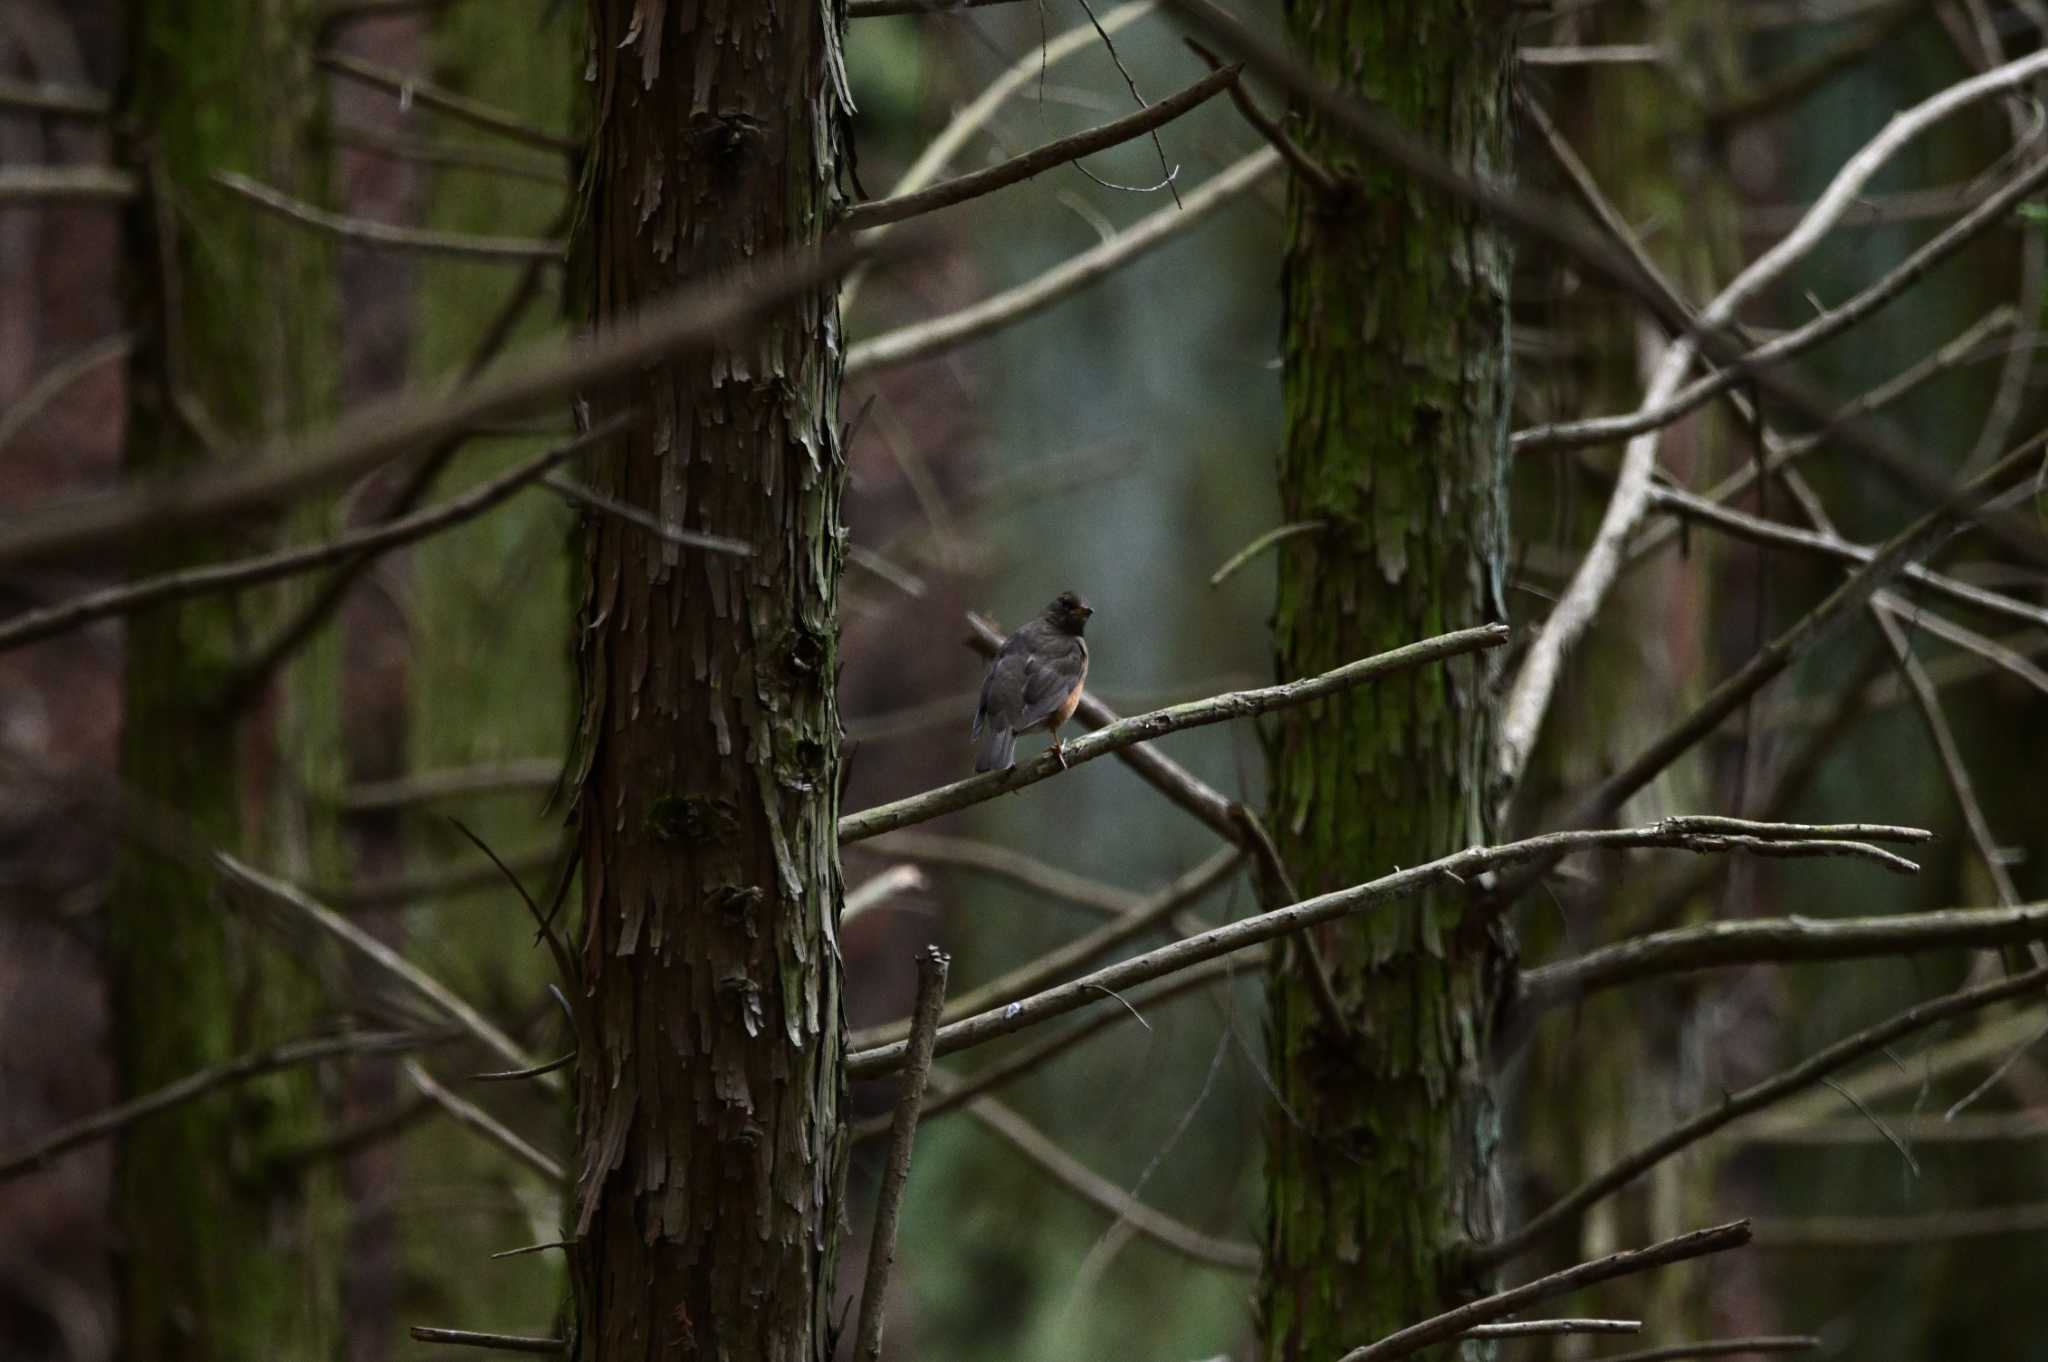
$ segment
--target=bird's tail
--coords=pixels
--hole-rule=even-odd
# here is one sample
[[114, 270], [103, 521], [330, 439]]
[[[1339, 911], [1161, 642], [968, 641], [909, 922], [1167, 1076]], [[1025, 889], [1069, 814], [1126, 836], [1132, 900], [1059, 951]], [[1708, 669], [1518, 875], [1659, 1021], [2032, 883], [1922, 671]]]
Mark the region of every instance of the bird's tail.
[[981, 735], [975, 770], [979, 772], [1008, 768], [1014, 765], [1015, 735], [1008, 726], [991, 719], [986, 724]]

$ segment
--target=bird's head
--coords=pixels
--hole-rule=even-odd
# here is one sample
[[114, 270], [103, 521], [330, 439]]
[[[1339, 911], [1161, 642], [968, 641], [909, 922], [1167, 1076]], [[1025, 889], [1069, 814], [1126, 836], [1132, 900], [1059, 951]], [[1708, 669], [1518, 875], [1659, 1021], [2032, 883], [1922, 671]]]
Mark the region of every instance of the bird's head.
[[1061, 631], [1078, 636], [1084, 632], [1086, 622], [1093, 612], [1085, 599], [1070, 591], [1061, 593], [1046, 609], [1044, 617], [1048, 622]]

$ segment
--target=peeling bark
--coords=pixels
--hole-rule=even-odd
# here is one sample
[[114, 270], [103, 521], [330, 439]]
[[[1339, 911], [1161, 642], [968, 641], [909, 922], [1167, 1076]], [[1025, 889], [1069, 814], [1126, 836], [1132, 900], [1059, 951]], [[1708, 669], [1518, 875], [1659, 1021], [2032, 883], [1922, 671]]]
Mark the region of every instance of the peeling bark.
[[[1349, 198], [1325, 203], [1297, 181], [1285, 278], [1285, 444], [1278, 473], [1284, 519], [1327, 525], [1282, 547], [1274, 630], [1279, 674], [1302, 675], [1415, 638], [1503, 617], [1500, 590], [1505, 538], [1508, 259], [1505, 245], [1470, 212], [1364, 159], [1320, 118], [1295, 119], [1304, 150], [1358, 186]], [[1498, 1119], [1484, 1063], [1486, 1035], [1510, 961], [1502, 939], [1459, 929], [1466, 899], [1450, 886], [1398, 910], [1330, 924], [1311, 934], [1331, 973], [1343, 1029], [1333, 1029], [1298, 950], [1272, 976], [1270, 1041], [1281, 1102], [1268, 1139], [1268, 1232], [1261, 1300], [1265, 1355], [1274, 1361], [1333, 1357], [1443, 1308], [1476, 1284], [1455, 1279], [1451, 1250], [1496, 1228]], [[1468, 664], [1422, 670], [1286, 712], [1272, 741], [1272, 829], [1302, 894], [1316, 894], [1486, 840], [1493, 792], [1485, 788], [1491, 712], [1481, 670]], [[1498, 0], [1346, 0], [1318, 5], [1294, 0], [1289, 17], [1299, 47], [1325, 78], [1378, 103], [1468, 173], [1493, 177], [1507, 172], [1508, 73], [1514, 9]]]
[[[748, 558], [681, 550], [610, 518], [589, 522], [579, 652], [583, 692], [576, 771], [584, 878], [584, 1051], [579, 1067], [574, 1261], [581, 1355], [603, 1359], [694, 1356], [813, 1361], [829, 1354], [829, 1299], [845, 1160], [843, 1034], [838, 945], [836, 587], [845, 545], [839, 512], [845, 470], [835, 422], [842, 351], [834, 290], [822, 289], [738, 342], [590, 397], [597, 417], [633, 406], [649, 418], [592, 462], [599, 491], [685, 527], [744, 540], [757, 550]], [[592, 0], [595, 145], [578, 245], [590, 313], [598, 329], [690, 281], [820, 238], [835, 209], [846, 110], [836, 13], [822, 5]]]

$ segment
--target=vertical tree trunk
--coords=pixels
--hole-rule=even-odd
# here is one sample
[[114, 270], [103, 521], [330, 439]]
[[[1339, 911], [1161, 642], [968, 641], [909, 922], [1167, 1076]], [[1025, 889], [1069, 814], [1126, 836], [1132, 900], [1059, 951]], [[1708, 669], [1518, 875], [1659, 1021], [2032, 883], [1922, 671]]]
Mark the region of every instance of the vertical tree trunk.
[[[254, 7], [232, 0], [167, 0], [135, 7], [125, 112], [133, 162], [149, 192], [131, 218], [127, 256], [141, 335], [131, 393], [128, 470], [138, 476], [174, 475], [212, 456], [206, 438], [243, 442], [296, 426], [321, 407], [331, 384], [329, 253], [298, 230], [263, 218], [210, 183], [213, 171], [235, 169], [314, 197], [306, 140], [320, 112], [310, 61], [309, 2], [285, 0]], [[311, 1074], [280, 1075], [170, 1112], [125, 1133], [118, 1191], [127, 1358], [147, 1359], [331, 1354], [336, 1331], [330, 1175], [282, 1171], [269, 1156], [319, 1130], [323, 1108]], [[288, 952], [225, 915], [203, 869], [129, 853], [119, 867], [108, 923], [118, 1058], [126, 1090], [136, 1094], [306, 1028], [310, 989]], [[122, 778], [138, 795], [177, 810], [205, 845], [268, 854], [259, 780], [270, 750], [263, 715], [220, 713], [222, 688], [252, 632], [235, 597], [213, 597], [142, 613], [129, 625]], [[242, 536], [203, 532], [133, 565], [139, 574], [190, 560], [233, 556]]]
[[[838, 517], [844, 469], [834, 422], [841, 362], [835, 294], [828, 286], [776, 315], [757, 334], [592, 397], [597, 416], [635, 407], [647, 420], [591, 461], [596, 488], [643, 510], [753, 545], [749, 558], [677, 549], [611, 517], [589, 523], [580, 646], [579, 821], [585, 884], [585, 1047], [579, 1068], [574, 1270], [584, 1357], [696, 1356], [813, 1362], [829, 1353], [828, 1306], [844, 1163], [842, 1013], [836, 929], [836, 589], [844, 540]], [[844, 113], [834, 11], [794, 0], [744, 6], [592, 0], [596, 135], [580, 244], [591, 315], [600, 329], [689, 280], [736, 269], [820, 237], [835, 207]]]
[[[1285, 276], [1285, 444], [1278, 475], [1285, 519], [1324, 521], [1322, 533], [1293, 540], [1282, 555], [1274, 630], [1279, 673], [1299, 676], [1430, 634], [1499, 618], [1505, 530], [1508, 260], [1504, 244], [1469, 212], [1364, 160], [1318, 118], [1297, 123], [1308, 152], [1359, 184], [1354, 202], [1323, 205], [1297, 182]], [[1282, 1103], [1269, 1137], [1269, 1221], [1261, 1304], [1267, 1357], [1327, 1359], [1437, 1309], [1466, 1286], [1448, 1269], [1455, 1244], [1495, 1230], [1497, 1119], [1483, 1059], [1486, 1036], [1508, 961], [1499, 939], [1459, 929], [1465, 895], [1448, 890], [1314, 933], [1346, 1025], [1339, 1034], [1317, 1006], [1301, 951], [1272, 976], [1270, 1038]], [[1489, 697], [1480, 672], [1469, 664], [1420, 671], [1284, 713], [1272, 745], [1274, 834], [1303, 894], [1333, 889], [1482, 840], [1488, 830]], [[1380, 104], [1469, 174], [1505, 173], [1512, 7], [1497, 0], [1343, 0], [1321, 5], [1290, 4], [1293, 36], [1324, 78]]]

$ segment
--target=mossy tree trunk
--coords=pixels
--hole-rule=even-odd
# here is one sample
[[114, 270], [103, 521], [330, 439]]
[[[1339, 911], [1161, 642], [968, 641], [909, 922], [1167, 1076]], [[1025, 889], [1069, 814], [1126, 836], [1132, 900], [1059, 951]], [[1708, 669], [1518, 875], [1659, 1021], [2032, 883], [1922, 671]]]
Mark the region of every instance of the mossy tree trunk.
[[[1350, 202], [1321, 203], [1296, 184], [1284, 284], [1285, 442], [1278, 475], [1285, 520], [1324, 521], [1322, 533], [1293, 540], [1282, 554], [1274, 629], [1279, 674], [1305, 675], [1427, 635], [1500, 618], [1505, 526], [1508, 259], [1504, 243], [1464, 208], [1422, 190], [1359, 155], [1321, 118], [1296, 120], [1305, 149], [1359, 186]], [[1271, 978], [1270, 1046], [1281, 1100], [1268, 1142], [1269, 1219], [1261, 1300], [1266, 1357], [1325, 1360], [1439, 1309], [1470, 1286], [1453, 1269], [1457, 1244], [1497, 1227], [1496, 1114], [1485, 1065], [1486, 1038], [1509, 959], [1496, 935], [1461, 928], [1466, 896], [1451, 889], [1315, 932], [1314, 945], [1331, 971], [1342, 1027], [1325, 1020], [1298, 951]], [[1272, 739], [1273, 833], [1302, 893], [1313, 895], [1484, 840], [1495, 793], [1488, 788], [1489, 688], [1473, 663], [1421, 670], [1285, 713]], [[1324, 79], [1379, 104], [1468, 174], [1506, 172], [1513, 7], [1501, 0], [1294, 0], [1288, 13], [1296, 42]]]
[[[607, 1361], [663, 1355], [811, 1362], [829, 1355], [829, 1298], [845, 1158], [843, 1032], [838, 946], [836, 607], [844, 468], [835, 422], [841, 351], [834, 290], [822, 287], [748, 337], [591, 396], [595, 417], [634, 407], [647, 418], [590, 463], [597, 490], [654, 514], [751, 544], [748, 558], [677, 549], [611, 517], [588, 523], [580, 651], [583, 697], [577, 776], [584, 891], [585, 1036], [577, 1083], [577, 1190], [572, 1221], [580, 1355]], [[578, 247], [593, 324], [601, 329], [691, 280], [739, 269], [820, 237], [835, 210], [845, 111], [837, 83], [839, 27], [828, 6], [784, 0], [748, 6], [591, 0], [595, 141]]]
[[[233, 169], [317, 199], [311, 142], [320, 114], [308, 0], [154, 0], [134, 6], [124, 121], [131, 160], [149, 191], [131, 215], [126, 250], [133, 307], [142, 338], [132, 372], [128, 468], [133, 476], [175, 476], [219, 454], [206, 441], [248, 442], [304, 424], [331, 392], [333, 310], [329, 252], [300, 232], [259, 214], [211, 184], [212, 172]], [[291, 1170], [270, 1157], [319, 1131], [324, 1108], [312, 1074], [279, 1075], [173, 1111], [125, 1132], [118, 1186], [126, 1357], [140, 1360], [331, 1354], [336, 1334], [331, 1175]], [[286, 950], [225, 912], [204, 869], [136, 853], [123, 856], [108, 914], [109, 963], [115, 998], [117, 1054], [125, 1089], [138, 1094], [307, 1027], [306, 978]], [[281, 835], [261, 773], [275, 770], [267, 715], [222, 712], [225, 684], [264, 622], [248, 618], [236, 597], [213, 597], [142, 613], [129, 626], [121, 778], [137, 795], [177, 811], [202, 843], [268, 857]], [[131, 565], [138, 574], [246, 550], [249, 525], [192, 535]]]

